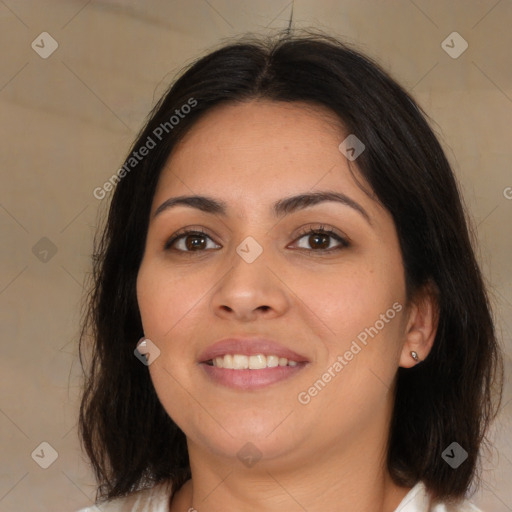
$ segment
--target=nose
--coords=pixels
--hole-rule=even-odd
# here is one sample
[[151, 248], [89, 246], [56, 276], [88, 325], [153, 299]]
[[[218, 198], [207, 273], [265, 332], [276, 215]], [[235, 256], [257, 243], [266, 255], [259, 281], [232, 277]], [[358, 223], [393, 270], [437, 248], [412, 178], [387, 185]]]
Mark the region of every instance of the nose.
[[249, 263], [236, 253], [232, 260], [232, 266], [225, 272], [212, 296], [212, 306], [215, 314], [220, 317], [247, 322], [261, 317], [268, 318], [276, 318], [284, 314], [290, 303], [288, 289], [279, 277], [279, 269], [270, 263], [269, 259], [264, 256], [265, 250], [256, 260]]

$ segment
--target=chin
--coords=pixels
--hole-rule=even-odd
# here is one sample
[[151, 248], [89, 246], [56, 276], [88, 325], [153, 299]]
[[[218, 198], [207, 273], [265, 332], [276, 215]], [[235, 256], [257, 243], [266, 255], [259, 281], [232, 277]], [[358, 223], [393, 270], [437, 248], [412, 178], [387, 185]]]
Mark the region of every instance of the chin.
[[279, 425], [279, 421], [274, 420], [255, 423], [238, 421], [230, 424], [226, 427], [227, 432], [218, 425], [213, 429], [203, 429], [197, 430], [190, 437], [199, 450], [206, 450], [214, 455], [226, 460], [228, 464], [234, 463], [236, 467], [241, 464], [252, 468], [257, 462], [260, 469], [264, 467], [268, 469], [281, 465], [290, 454], [297, 453], [297, 447], [307, 444], [305, 439], [300, 439], [296, 425], [292, 425], [292, 430]]

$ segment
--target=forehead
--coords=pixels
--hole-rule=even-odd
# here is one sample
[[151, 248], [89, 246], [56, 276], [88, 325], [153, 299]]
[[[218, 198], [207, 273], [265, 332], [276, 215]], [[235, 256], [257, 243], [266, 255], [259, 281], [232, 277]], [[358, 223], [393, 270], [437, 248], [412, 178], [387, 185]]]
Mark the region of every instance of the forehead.
[[[273, 202], [284, 196], [327, 188], [349, 194], [356, 199], [367, 204], [369, 209], [378, 207], [358, 186], [350, 172], [347, 160], [338, 147], [347, 135], [339, 118], [325, 107], [299, 102], [289, 103], [260, 100], [254, 100], [249, 102], [219, 106], [207, 112], [191, 129], [183, 139], [174, 149], [161, 175], [155, 196], [153, 210], [170, 195], [193, 194], [203, 194], [218, 197], [244, 211], [265, 202]], [[353, 161], [351, 166], [359, 181], [365, 182], [359, 175]]]

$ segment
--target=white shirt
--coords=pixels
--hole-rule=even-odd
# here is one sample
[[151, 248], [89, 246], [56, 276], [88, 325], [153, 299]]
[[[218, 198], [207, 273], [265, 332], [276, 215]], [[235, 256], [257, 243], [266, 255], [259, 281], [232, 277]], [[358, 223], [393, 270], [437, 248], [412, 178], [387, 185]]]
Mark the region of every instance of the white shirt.
[[[78, 512], [168, 512], [169, 497], [171, 493], [168, 481], [164, 482], [150, 489], [146, 489], [138, 491], [126, 497], [119, 498], [103, 504], [99, 504], [99, 507], [93, 506], [80, 509]], [[420, 481], [410, 490], [397, 507], [394, 512], [482, 512], [481, 510], [466, 500], [456, 505], [451, 505], [444, 503], [440, 503], [432, 505], [428, 492], [424, 484]]]

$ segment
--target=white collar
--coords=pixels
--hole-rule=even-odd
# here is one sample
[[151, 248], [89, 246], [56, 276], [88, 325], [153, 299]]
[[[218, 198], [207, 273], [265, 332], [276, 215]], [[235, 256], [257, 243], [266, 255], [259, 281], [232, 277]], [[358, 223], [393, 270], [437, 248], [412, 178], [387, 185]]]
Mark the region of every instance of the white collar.
[[[119, 498], [107, 503], [101, 505], [101, 509], [105, 512], [125, 512], [129, 511], [146, 512], [167, 512], [169, 505], [170, 488], [165, 482], [148, 489], [140, 490], [127, 497]], [[443, 503], [432, 505], [430, 496], [423, 482], [419, 482], [410, 490], [402, 500], [394, 512], [483, 512], [467, 501], [463, 501], [456, 505]], [[81, 509], [76, 512], [98, 512], [98, 507], [91, 506], [86, 508]]]
[[433, 505], [428, 490], [423, 482], [418, 482], [406, 495], [402, 500], [394, 512], [483, 512], [465, 499], [457, 505], [452, 504], [440, 503]]

